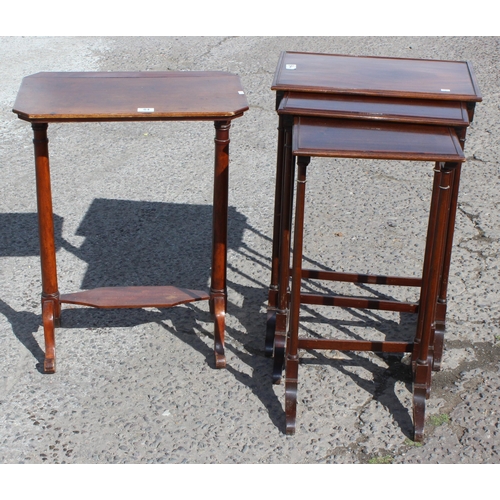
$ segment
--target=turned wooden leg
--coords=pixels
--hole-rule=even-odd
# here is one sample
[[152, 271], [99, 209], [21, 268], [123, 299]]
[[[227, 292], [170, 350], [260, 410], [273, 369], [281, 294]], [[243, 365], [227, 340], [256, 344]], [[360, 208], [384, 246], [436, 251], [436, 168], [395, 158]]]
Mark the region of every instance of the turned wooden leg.
[[298, 382], [298, 367], [299, 361], [298, 346], [300, 308], [300, 300], [302, 269], [303, 245], [304, 219], [306, 168], [310, 161], [310, 157], [298, 157], [297, 198], [295, 220], [293, 254], [292, 277], [290, 309], [290, 323], [286, 349], [285, 384], [285, 403], [286, 425], [286, 434], [294, 434], [296, 425], [297, 390]]
[[[445, 255], [443, 267], [443, 271], [440, 289], [436, 314], [436, 328], [434, 336], [433, 351], [433, 370], [438, 371], [441, 369], [442, 357], [444, 346], [444, 339], [446, 327], [447, 297], [447, 291], [453, 242], [453, 237], [455, 225], [458, 202], [459, 187], [461, 170], [461, 164], [457, 164], [452, 174], [451, 202], [446, 243]], [[463, 151], [465, 147], [466, 128], [460, 128], [456, 130]], [[469, 116], [469, 120], [472, 122], [474, 111], [474, 103], [468, 108]]]
[[444, 345], [444, 338], [446, 327], [447, 292], [452, 251], [457, 208], [461, 168], [461, 164], [458, 164], [453, 170], [451, 174], [451, 198], [447, 229], [443, 268], [436, 313], [436, 328], [434, 336], [433, 355], [433, 371], [439, 371], [441, 367], [442, 357]]
[[229, 130], [231, 125], [231, 121], [216, 121], [215, 126], [215, 156], [214, 179], [213, 226], [212, 265], [211, 274], [210, 307], [214, 317], [214, 344], [215, 364], [217, 368], [226, 368], [226, 361], [224, 347], [225, 325], [225, 317], [227, 306], [227, 289], [226, 285], [227, 267], [227, 237], [228, 203], [229, 157]]
[[425, 401], [430, 396], [432, 366], [433, 362], [432, 355], [438, 297], [440, 288], [445, 257], [444, 253], [446, 247], [447, 229], [451, 199], [452, 176], [457, 164], [444, 163], [437, 163], [435, 170], [435, 179], [429, 219], [429, 227], [425, 253], [419, 311], [413, 356], [413, 404], [414, 426], [414, 440], [418, 442], [423, 441], [425, 417]]
[[54, 329], [60, 323], [61, 305], [59, 299], [56, 262], [54, 230], [49, 162], [47, 130], [48, 123], [33, 123], [35, 160], [40, 250], [40, 254], [42, 278], [42, 313], [46, 351], [45, 356], [44, 368], [46, 372], [51, 373], [55, 372], [55, 336]]
[[278, 306], [276, 312], [276, 316], [274, 342], [274, 358], [272, 379], [274, 384], [279, 384], [281, 381], [285, 357], [287, 328], [288, 324], [289, 294], [290, 262], [290, 245], [292, 216], [293, 196], [293, 186], [295, 159], [292, 154], [292, 149], [291, 145], [292, 137], [292, 120], [288, 116], [284, 123], [284, 143], [283, 174], [281, 196], [281, 217], [279, 241], [279, 273], [278, 296]]
[[274, 343], [279, 290], [279, 272], [281, 223], [282, 221], [282, 201], [283, 179], [283, 162], [284, 156], [283, 152], [284, 142], [284, 134], [283, 117], [280, 115], [278, 129], [277, 162], [276, 171], [274, 209], [273, 234], [271, 268], [271, 280], [269, 288], [268, 297], [265, 346], [265, 353], [267, 357], [271, 357], [274, 352]]

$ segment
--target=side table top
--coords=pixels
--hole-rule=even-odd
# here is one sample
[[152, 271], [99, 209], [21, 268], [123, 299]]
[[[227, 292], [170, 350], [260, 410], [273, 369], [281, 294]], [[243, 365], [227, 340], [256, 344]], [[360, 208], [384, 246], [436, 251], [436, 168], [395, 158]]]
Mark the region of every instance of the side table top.
[[43, 72], [24, 77], [12, 111], [20, 118], [32, 122], [103, 121], [182, 120], [210, 120], [231, 119], [241, 116], [248, 108], [248, 103], [238, 76], [227, 72], [169, 71], [171, 72]]
[[271, 90], [329, 93], [337, 93], [393, 97], [420, 98], [480, 102], [482, 98], [470, 64], [468, 62], [377, 57], [353, 56], [296, 52], [282, 52], [276, 69]]

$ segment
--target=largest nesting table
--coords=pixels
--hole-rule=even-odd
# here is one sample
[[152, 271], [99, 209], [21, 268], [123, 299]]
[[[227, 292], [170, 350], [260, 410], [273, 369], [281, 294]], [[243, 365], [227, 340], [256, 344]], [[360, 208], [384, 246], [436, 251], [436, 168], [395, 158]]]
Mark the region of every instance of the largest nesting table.
[[[42, 72], [24, 77], [13, 108], [18, 117], [31, 123], [34, 134], [34, 141], [42, 282], [42, 311], [45, 345], [44, 371], [50, 373], [55, 371], [55, 327], [60, 324], [61, 304], [66, 303], [103, 308], [132, 308], [155, 307], [164, 308], [200, 300], [210, 300], [210, 309], [214, 316], [215, 362], [218, 368], [225, 368], [224, 339], [227, 296], [226, 283], [229, 144], [229, 130], [233, 119], [241, 117], [249, 107], [238, 76], [226, 72]], [[59, 294], [57, 275], [47, 131], [49, 123], [84, 122], [106, 122], [110, 121], [213, 121], [215, 126], [215, 153], [212, 260], [210, 292], [192, 290], [171, 286], [106, 287], [66, 294]]]

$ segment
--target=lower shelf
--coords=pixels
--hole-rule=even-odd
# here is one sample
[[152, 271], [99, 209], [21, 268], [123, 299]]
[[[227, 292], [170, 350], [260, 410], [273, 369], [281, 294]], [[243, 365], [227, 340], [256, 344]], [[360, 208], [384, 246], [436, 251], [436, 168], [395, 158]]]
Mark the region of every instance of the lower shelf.
[[128, 287], [106, 287], [100, 288], [68, 294], [62, 294], [59, 299], [61, 303], [75, 304], [99, 308], [141, 308], [148, 307], [167, 308], [186, 303], [203, 300], [207, 300], [211, 297], [207, 292], [196, 290], [192, 290], [170, 286], [132, 286]]

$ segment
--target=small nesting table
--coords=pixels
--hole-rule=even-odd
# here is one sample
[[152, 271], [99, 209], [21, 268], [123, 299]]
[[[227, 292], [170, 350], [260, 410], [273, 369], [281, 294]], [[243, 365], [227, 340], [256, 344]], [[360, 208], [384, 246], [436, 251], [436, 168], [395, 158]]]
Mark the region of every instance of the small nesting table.
[[[279, 117], [272, 266], [268, 302], [266, 353], [274, 357], [273, 382], [279, 383], [286, 365], [286, 392], [287, 434], [295, 431], [296, 372], [295, 364], [298, 348], [325, 348], [343, 350], [369, 350], [380, 351], [396, 349], [388, 343], [346, 343], [305, 345], [297, 336], [299, 303], [314, 303], [344, 307], [375, 308], [419, 313], [419, 330], [414, 341], [399, 352], [413, 352], [413, 366], [421, 354], [434, 371], [440, 369], [446, 314], [446, 296], [460, 174], [466, 130], [473, 118], [475, 103], [482, 100], [470, 65], [464, 62], [345, 56], [339, 55], [283, 52], [279, 60], [272, 87], [277, 92], [276, 107]], [[301, 246], [300, 221], [295, 229], [294, 260], [290, 271], [290, 258], [293, 187], [296, 156], [299, 163], [298, 194], [305, 179], [305, 168], [311, 156], [421, 160], [426, 159], [446, 166], [435, 167], [440, 173], [435, 176], [423, 275], [415, 278], [362, 275], [354, 273], [322, 272], [303, 269], [296, 256]], [[303, 277], [360, 283], [390, 284], [421, 287], [420, 304], [375, 303], [355, 298], [316, 299], [300, 294], [300, 281]], [[441, 220], [445, 226], [439, 230], [440, 257], [437, 298], [422, 306], [424, 297], [429, 295], [429, 285], [425, 278], [436, 240], [433, 223], [440, 203], [449, 206], [448, 215]], [[415, 418], [415, 440], [421, 440], [423, 435], [423, 406], [418, 402]], [[441, 181], [447, 178], [450, 201], [438, 202], [436, 198]], [[432, 327], [423, 344], [421, 340], [424, 311], [430, 314]], [[402, 140], [408, 127], [413, 127], [412, 137], [418, 142], [396, 145], [394, 141]], [[447, 160], [440, 158], [441, 148], [450, 146], [453, 153]], [[424, 384], [419, 373], [419, 383], [423, 383], [427, 398], [430, 390], [430, 375]], [[429, 354], [418, 352], [424, 343]], [[393, 142], [391, 149], [386, 142], [388, 138]], [[383, 144], [386, 150], [378, 151]], [[375, 134], [377, 128], [383, 131]]]
[[[164, 308], [200, 300], [210, 300], [210, 309], [214, 316], [215, 358], [216, 367], [221, 368], [226, 364], [224, 350], [225, 315], [227, 300], [226, 279], [229, 151], [229, 130], [233, 119], [241, 117], [249, 107], [238, 76], [225, 72], [93, 72], [55, 73], [43, 72], [24, 77], [13, 108], [18, 117], [31, 123], [34, 133], [34, 141], [42, 280], [42, 311], [45, 345], [44, 371], [50, 373], [55, 371], [55, 327], [60, 324], [61, 304], [66, 303], [103, 308], [132, 308], [155, 307]], [[106, 287], [66, 294], [59, 294], [57, 276], [47, 131], [48, 123], [130, 121], [213, 121], [215, 126], [215, 151], [212, 260], [210, 292], [190, 290], [173, 286]]]

